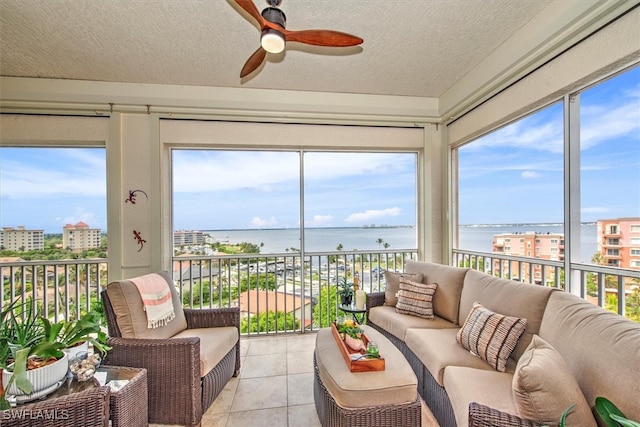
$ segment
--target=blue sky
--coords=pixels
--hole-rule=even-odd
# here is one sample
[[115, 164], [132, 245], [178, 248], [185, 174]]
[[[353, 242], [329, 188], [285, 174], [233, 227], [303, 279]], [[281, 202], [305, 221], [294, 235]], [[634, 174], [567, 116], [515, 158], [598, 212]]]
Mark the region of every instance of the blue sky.
[[[460, 224], [476, 224], [563, 222], [562, 105], [557, 103], [460, 148]], [[179, 150], [174, 153], [174, 229], [286, 228], [299, 226], [299, 158], [297, 152], [201, 151]], [[64, 224], [82, 222], [106, 231], [105, 149], [67, 148], [61, 149], [0, 147], [0, 225], [44, 229], [46, 233], [61, 233]], [[581, 220], [640, 216], [640, 66], [586, 91], [581, 96]], [[305, 224], [309, 227], [337, 227], [371, 225], [414, 225], [416, 221], [415, 155], [405, 153], [332, 153], [306, 152], [305, 157]]]

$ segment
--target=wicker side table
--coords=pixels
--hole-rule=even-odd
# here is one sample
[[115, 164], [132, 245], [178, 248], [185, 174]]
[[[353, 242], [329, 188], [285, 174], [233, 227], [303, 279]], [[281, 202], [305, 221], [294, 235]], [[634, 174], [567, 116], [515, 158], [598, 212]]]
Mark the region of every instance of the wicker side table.
[[[146, 369], [104, 365], [98, 368], [97, 373], [106, 374], [105, 385], [112, 381], [119, 381], [126, 380], [127, 382], [122, 388], [110, 391], [109, 410], [112, 427], [148, 427], [148, 394]], [[70, 379], [55, 392], [48, 396], [47, 400], [60, 397], [75, 395], [100, 386], [95, 376], [91, 381], [81, 382]]]

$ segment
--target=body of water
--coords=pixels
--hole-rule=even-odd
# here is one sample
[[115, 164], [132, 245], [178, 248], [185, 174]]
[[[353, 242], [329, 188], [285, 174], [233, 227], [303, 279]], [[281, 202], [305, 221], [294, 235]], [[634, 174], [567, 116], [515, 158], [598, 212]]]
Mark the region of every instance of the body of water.
[[[357, 250], [373, 250], [384, 249], [384, 243], [388, 244], [390, 249], [415, 249], [417, 245], [416, 229], [412, 227], [374, 227], [370, 228], [314, 228], [306, 230], [305, 240], [306, 252], [335, 251], [340, 243], [344, 251]], [[298, 229], [256, 229], [254, 230], [210, 230], [204, 232], [212, 236], [216, 241], [224, 243], [237, 243], [248, 242], [261, 246], [261, 254], [282, 253], [293, 248], [300, 249], [301, 243]], [[537, 224], [519, 225], [466, 226], [460, 227], [460, 249], [484, 252], [492, 252], [493, 236], [497, 234], [534, 232], [543, 233], [563, 233], [563, 227], [558, 225]], [[582, 224], [581, 229], [581, 257], [583, 262], [589, 262], [597, 249], [596, 224]], [[379, 244], [377, 239], [382, 239], [383, 243]]]

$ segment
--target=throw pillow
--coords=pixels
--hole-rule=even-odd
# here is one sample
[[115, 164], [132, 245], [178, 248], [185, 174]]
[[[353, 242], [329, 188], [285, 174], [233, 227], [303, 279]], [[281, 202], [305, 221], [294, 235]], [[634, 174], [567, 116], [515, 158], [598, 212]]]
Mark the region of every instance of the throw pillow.
[[396, 305], [396, 312], [403, 314], [407, 314], [429, 319], [434, 319], [432, 300], [437, 288], [437, 284], [424, 284], [420, 282], [414, 282], [404, 277], [400, 277], [399, 282], [398, 301]]
[[395, 307], [398, 301], [397, 294], [399, 290], [399, 283], [400, 277], [404, 277], [412, 281], [417, 282], [422, 282], [423, 278], [423, 274], [396, 273], [398, 272], [385, 271], [385, 280], [386, 284], [385, 291], [385, 298], [384, 305]]
[[495, 369], [505, 373], [507, 360], [517, 344], [526, 327], [527, 320], [496, 313], [475, 302], [465, 322], [456, 335], [457, 342], [463, 347], [484, 360]]
[[518, 416], [546, 425], [558, 425], [562, 413], [571, 405], [576, 404], [567, 417], [566, 426], [597, 426], [589, 406], [578, 384], [561, 355], [549, 344], [538, 336], [534, 335], [529, 345], [517, 363], [512, 383], [514, 400], [515, 400]]

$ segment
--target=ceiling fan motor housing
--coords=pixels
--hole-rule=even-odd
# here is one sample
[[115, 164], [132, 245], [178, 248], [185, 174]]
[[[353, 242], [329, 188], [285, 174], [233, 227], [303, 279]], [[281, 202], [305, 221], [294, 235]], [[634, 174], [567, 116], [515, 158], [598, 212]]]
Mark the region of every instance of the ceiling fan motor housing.
[[267, 7], [262, 11], [261, 15], [267, 20], [282, 27], [282, 28], [286, 28], [286, 16], [282, 10], [274, 7]]

